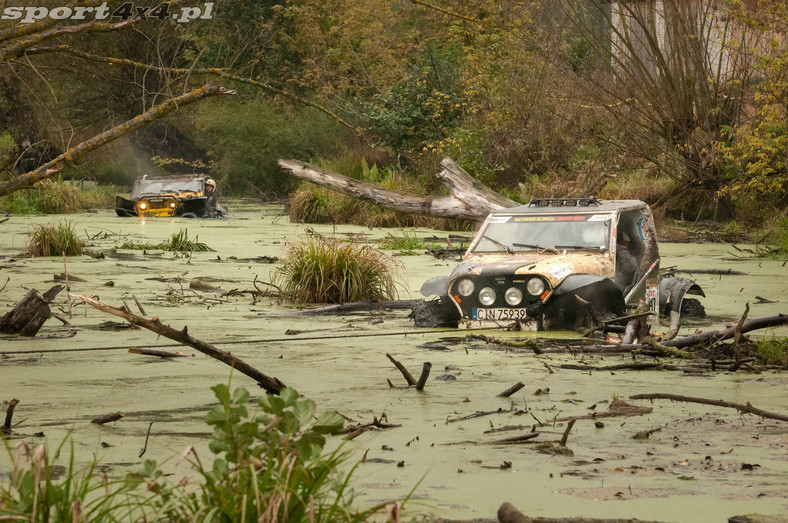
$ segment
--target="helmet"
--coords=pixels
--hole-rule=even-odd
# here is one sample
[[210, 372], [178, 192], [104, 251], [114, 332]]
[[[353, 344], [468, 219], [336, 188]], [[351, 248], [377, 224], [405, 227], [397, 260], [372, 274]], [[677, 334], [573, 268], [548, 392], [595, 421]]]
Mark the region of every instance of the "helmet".
[[210, 178], [207, 178], [204, 183], [206, 186], [209, 185], [215, 187], [216, 187], [216, 184], [214, 180]]

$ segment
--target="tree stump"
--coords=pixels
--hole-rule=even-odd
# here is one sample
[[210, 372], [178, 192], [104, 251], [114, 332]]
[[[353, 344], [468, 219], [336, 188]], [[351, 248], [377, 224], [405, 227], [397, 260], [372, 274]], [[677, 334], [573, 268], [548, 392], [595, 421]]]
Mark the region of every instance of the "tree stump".
[[51, 288], [42, 295], [37, 289], [31, 289], [23, 299], [10, 311], [4, 315], [0, 321], [0, 333], [17, 334], [24, 336], [35, 336], [41, 327], [51, 314], [49, 304], [64, 287], [60, 285], [56, 285]]

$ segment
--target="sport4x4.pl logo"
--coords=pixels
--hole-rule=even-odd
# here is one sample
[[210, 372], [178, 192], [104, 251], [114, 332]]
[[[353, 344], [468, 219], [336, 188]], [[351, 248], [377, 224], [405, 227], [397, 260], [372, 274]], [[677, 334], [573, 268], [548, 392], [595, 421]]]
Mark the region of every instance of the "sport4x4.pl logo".
[[97, 6], [83, 6], [85, 5], [55, 7], [51, 8], [40, 6], [4, 6], [0, 20], [18, 20], [23, 24], [29, 24], [47, 18], [58, 20], [97, 20], [118, 19], [122, 21], [131, 20], [165, 20], [170, 19], [179, 23], [184, 23], [196, 20], [212, 19], [214, 2], [206, 2], [201, 6], [182, 6], [176, 9], [171, 7], [168, 2], [162, 2], [154, 6], [138, 6], [131, 2], [126, 2], [115, 8], [110, 7], [106, 1]]

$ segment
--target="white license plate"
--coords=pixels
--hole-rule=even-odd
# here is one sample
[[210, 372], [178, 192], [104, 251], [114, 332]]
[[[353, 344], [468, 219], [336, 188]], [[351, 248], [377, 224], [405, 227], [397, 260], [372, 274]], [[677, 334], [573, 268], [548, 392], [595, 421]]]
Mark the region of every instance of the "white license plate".
[[503, 321], [518, 320], [526, 320], [527, 316], [526, 309], [522, 308], [473, 308], [473, 320]]

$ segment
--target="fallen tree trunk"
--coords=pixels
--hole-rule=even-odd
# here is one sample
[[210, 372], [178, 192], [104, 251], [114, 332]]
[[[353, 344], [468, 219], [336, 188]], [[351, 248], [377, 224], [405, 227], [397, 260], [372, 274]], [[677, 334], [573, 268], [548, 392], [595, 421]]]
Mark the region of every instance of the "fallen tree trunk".
[[51, 315], [49, 304], [64, 287], [60, 285], [56, 285], [51, 288], [42, 295], [37, 289], [31, 289], [23, 299], [15, 305], [13, 309], [4, 315], [0, 320], [0, 333], [17, 334], [24, 336], [35, 336], [45, 322]]
[[192, 347], [205, 354], [226, 364], [257, 381], [258, 385], [268, 392], [274, 394], [278, 394], [286, 387], [278, 378], [268, 376], [247, 364], [231, 354], [217, 349], [211, 345], [189, 335], [186, 327], [180, 331], [161, 323], [157, 316], [150, 320], [135, 315], [129, 312], [105, 304], [86, 296], [78, 295], [72, 295], [72, 297], [80, 300], [102, 311], [125, 319], [130, 323], [143, 327], [167, 338]]
[[731, 408], [735, 409], [742, 413], [750, 413], [765, 418], [773, 419], [788, 422], [788, 415], [766, 411], [752, 406], [749, 402], [745, 404], [735, 403], [719, 400], [684, 396], [665, 393], [653, 393], [651, 394], [639, 394], [630, 396], [630, 399], [637, 400], [645, 400], [666, 399], [676, 401], [696, 403]]
[[438, 197], [413, 195], [385, 189], [321, 168], [295, 160], [279, 160], [278, 162], [283, 171], [299, 178], [353, 197], [377, 204], [396, 211], [442, 218], [450, 218], [482, 221], [493, 210], [517, 206], [519, 204], [493, 191], [472, 177], [451, 159], [447, 157], [441, 163], [442, 169], [436, 176], [442, 184], [449, 189], [451, 195]]

